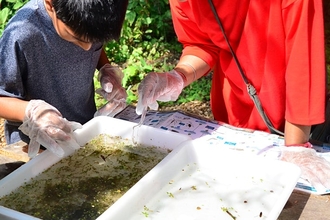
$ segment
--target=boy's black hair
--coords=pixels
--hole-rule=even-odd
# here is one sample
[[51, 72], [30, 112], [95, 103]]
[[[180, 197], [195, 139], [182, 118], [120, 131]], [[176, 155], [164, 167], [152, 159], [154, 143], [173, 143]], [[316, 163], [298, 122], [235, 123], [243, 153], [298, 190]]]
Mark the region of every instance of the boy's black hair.
[[81, 38], [90, 42], [106, 42], [110, 40], [117, 40], [120, 36], [121, 31], [127, 8], [128, 0], [52, 0], [52, 5], [55, 11], [57, 18], [59, 19], [71, 29], [77, 37]]

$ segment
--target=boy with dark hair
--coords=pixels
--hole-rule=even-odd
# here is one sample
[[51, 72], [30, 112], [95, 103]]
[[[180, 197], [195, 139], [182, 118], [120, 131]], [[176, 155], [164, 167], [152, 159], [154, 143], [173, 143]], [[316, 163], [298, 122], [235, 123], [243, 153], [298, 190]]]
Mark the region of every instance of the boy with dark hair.
[[[29, 156], [33, 157], [37, 154], [40, 144], [59, 156], [63, 156], [63, 146], [69, 146], [75, 148], [79, 147], [72, 135], [72, 131], [93, 118], [94, 114], [99, 115], [108, 115], [112, 116], [125, 107], [126, 90], [121, 85], [122, 75], [118, 68], [110, 66], [102, 45], [107, 41], [119, 38], [129, 0], [31, 0], [17, 12], [7, 25], [0, 39], [0, 117], [6, 118], [5, 130], [6, 138], [8, 145], [21, 140], [29, 142]], [[99, 71], [102, 88], [101, 94], [108, 100], [108, 107], [97, 113], [94, 98], [95, 93], [93, 79], [96, 67]]]

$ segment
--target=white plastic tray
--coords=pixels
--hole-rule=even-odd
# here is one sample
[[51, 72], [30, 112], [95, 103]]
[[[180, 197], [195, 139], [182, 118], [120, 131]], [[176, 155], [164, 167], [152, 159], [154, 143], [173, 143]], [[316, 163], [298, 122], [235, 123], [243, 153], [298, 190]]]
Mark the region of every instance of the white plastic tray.
[[293, 190], [300, 175], [300, 168], [292, 164], [275, 160], [270, 160], [252, 155], [222, 148], [218, 146], [206, 145], [196, 141], [192, 141], [175, 150], [137, 183], [109, 209], [100, 216], [97, 220], [114, 219], [136, 220], [155, 219], [160, 220], [205, 219], [209, 220], [218, 219], [224, 220], [241, 219], [259, 219], [276, 220]]
[[[45, 170], [60, 160], [60, 159], [48, 151], [45, 151], [4, 178], [0, 180], [0, 197], [8, 194]], [[133, 127], [137, 124], [131, 122], [103, 116], [99, 116], [84, 124], [82, 129], [75, 131], [75, 135], [80, 145], [82, 146], [99, 134], [109, 134], [115, 136], [120, 136], [123, 138], [131, 139], [133, 135]], [[145, 146], [153, 146], [162, 147], [168, 149], [174, 149], [182, 143], [191, 139], [188, 136], [146, 126], [140, 126], [135, 132], [134, 140], [139, 144], [143, 144]], [[5, 220], [10, 219], [31, 220], [37, 218], [0, 206], [0, 219]], [[65, 155], [69, 155], [74, 152], [69, 149], [66, 149]]]

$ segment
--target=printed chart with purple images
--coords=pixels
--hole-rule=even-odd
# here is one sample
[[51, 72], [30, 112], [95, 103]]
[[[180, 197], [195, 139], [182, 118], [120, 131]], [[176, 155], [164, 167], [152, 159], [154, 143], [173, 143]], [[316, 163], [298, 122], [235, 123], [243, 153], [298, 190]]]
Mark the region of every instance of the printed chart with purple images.
[[[276, 147], [284, 146], [284, 138], [274, 134], [270, 134], [266, 132], [239, 128], [223, 123], [211, 120], [184, 112], [180, 111], [148, 111], [143, 123], [144, 125], [162, 129], [190, 136], [192, 140], [200, 141], [204, 144], [214, 145], [224, 147], [238, 151], [242, 151], [263, 156], [266, 151], [274, 149], [276, 152]], [[115, 118], [138, 123], [140, 122], [141, 117], [135, 113], [135, 106], [127, 106], [123, 111], [118, 114]], [[329, 189], [321, 190], [323, 191], [317, 190], [313, 187], [305, 180], [300, 178], [296, 186], [296, 189], [316, 194], [326, 194], [330, 193]], [[330, 161], [330, 146], [313, 146], [319, 155]], [[268, 154], [276, 159], [276, 155]]]

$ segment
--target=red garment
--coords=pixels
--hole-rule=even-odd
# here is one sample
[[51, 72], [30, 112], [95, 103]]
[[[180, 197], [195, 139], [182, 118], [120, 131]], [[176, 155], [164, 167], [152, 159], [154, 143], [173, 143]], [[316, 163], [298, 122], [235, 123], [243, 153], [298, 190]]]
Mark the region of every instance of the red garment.
[[[321, 124], [324, 120], [326, 86], [324, 36], [322, 5], [322, 0], [213, 0], [227, 35], [232, 46], [250, 83], [255, 87], [264, 109], [274, 126], [274, 127], [283, 131], [285, 119], [292, 123], [303, 125]], [[235, 126], [268, 131], [266, 126], [248, 94], [244, 82], [230, 53], [219, 26], [215, 19], [208, 2], [203, 0], [170, 0], [173, 22], [179, 40], [184, 46], [183, 55], [194, 55], [200, 57], [214, 70], [211, 94], [211, 106], [215, 119]]]

